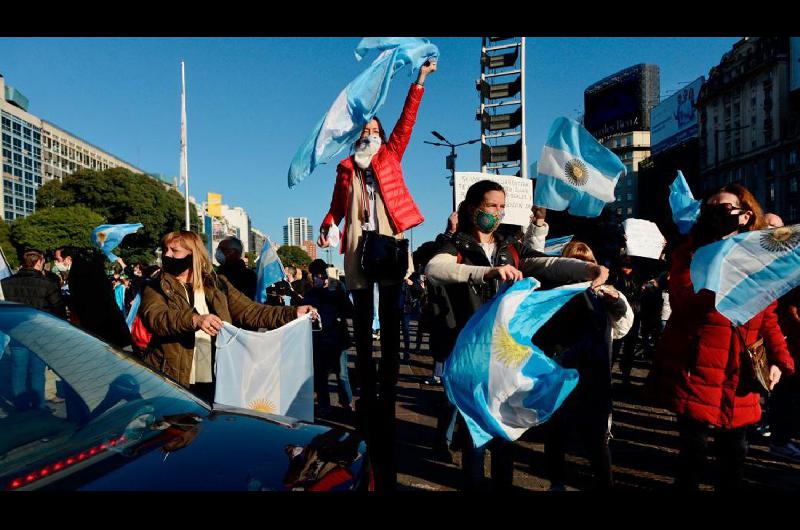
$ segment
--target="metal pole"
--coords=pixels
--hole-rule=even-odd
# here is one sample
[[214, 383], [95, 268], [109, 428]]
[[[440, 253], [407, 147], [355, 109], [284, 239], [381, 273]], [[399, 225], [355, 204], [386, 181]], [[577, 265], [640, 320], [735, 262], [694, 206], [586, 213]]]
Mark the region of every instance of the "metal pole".
[[526, 148], [526, 121], [525, 88], [525, 37], [521, 37], [521, 44], [521, 115], [521, 165], [520, 176], [523, 178], [528, 178], [527, 149]]
[[[481, 163], [481, 172], [486, 174], [486, 165], [482, 163], [482, 157], [483, 145], [485, 144], [486, 140], [484, 132], [482, 119], [485, 108], [485, 103], [483, 94], [481, 90], [480, 99], [480, 109], [479, 107], [480, 117], [479, 121], [481, 133], [481, 149], [479, 153], [479, 160]], [[484, 68], [481, 64], [480, 85], [482, 87], [485, 80]], [[482, 41], [481, 54], [485, 53], [486, 47], [486, 37], [482, 37]], [[455, 201], [455, 194], [454, 196], [454, 203]]]
[[190, 229], [189, 187], [188, 164], [188, 151], [186, 139], [186, 121], [185, 98], [185, 80], [184, 61], [181, 62], [182, 102], [182, 158], [181, 162], [183, 166], [184, 172], [185, 198], [185, 230], [189, 231]]
[[451, 185], [453, 189], [452, 200], [453, 207], [453, 211], [457, 210], [456, 209], [455, 184], [456, 162], [456, 155], [455, 146], [451, 144], [451, 153], [452, 159], [451, 157], [452, 162], [451, 169]]

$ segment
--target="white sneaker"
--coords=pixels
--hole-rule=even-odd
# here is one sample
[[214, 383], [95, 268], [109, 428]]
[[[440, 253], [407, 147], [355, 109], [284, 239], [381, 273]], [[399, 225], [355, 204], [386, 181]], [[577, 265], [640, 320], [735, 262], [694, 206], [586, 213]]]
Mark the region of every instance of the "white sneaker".
[[770, 453], [774, 455], [798, 462], [800, 462], [800, 449], [797, 445], [792, 442], [788, 442], [787, 444], [782, 446], [773, 444], [770, 445]]

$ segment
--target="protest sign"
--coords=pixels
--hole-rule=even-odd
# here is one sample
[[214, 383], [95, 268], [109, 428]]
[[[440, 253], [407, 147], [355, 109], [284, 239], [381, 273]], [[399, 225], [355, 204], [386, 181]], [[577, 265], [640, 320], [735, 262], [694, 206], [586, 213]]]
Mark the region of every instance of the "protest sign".
[[626, 240], [626, 251], [628, 256], [636, 256], [654, 259], [660, 259], [661, 255], [666, 244], [666, 241], [655, 223], [641, 219], [629, 218], [624, 221], [623, 224]]
[[498, 183], [503, 186], [506, 194], [505, 200], [506, 204], [504, 224], [512, 224], [521, 226], [524, 231], [530, 223], [531, 209], [533, 201], [533, 189], [531, 180], [510, 176], [495, 175], [477, 172], [456, 172], [454, 190], [456, 207], [463, 201], [470, 186], [482, 180], [490, 180]]

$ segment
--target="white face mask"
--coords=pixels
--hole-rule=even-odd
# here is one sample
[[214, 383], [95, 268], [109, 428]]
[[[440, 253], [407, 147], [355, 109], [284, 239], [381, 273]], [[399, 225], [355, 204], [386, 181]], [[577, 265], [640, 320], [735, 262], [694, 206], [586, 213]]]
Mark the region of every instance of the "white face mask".
[[70, 270], [70, 266], [65, 265], [63, 261], [61, 262], [55, 262], [54, 261], [52, 269], [60, 273], [65, 273], [69, 271]]
[[370, 164], [373, 157], [378, 151], [382, 143], [379, 135], [371, 135], [360, 139], [356, 144], [354, 157], [357, 165], [362, 169], [366, 169]]

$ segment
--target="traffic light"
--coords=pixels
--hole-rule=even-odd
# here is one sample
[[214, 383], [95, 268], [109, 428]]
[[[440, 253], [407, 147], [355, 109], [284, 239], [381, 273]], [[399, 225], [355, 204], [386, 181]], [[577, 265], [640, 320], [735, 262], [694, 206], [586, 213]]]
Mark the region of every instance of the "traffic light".
[[521, 139], [512, 144], [491, 146], [486, 144], [481, 144], [481, 164], [484, 166], [490, 164], [502, 163], [521, 160], [522, 143]]

